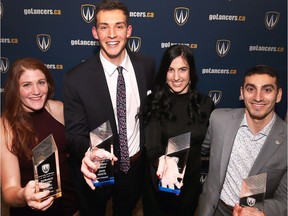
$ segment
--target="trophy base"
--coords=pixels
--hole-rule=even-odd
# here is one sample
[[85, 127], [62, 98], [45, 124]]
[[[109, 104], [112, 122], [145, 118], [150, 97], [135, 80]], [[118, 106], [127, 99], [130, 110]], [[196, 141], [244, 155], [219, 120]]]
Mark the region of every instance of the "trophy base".
[[172, 193], [178, 195], [180, 194], [181, 190], [179, 189], [173, 189], [165, 187], [162, 187], [161, 182], [162, 181], [159, 181], [158, 188], [160, 191]]
[[240, 206], [245, 207], [245, 206], [250, 207], [254, 207], [260, 210], [263, 210], [264, 205], [264, 201], [265, 193], [257, 193], [259, 194], [254, 194], [249, 196], [243, 197], [240, 198]]
[[93, 182], [93, 185], [96, 187], [108, 185], [114, 184], [115, 181], [114, 178], [110, 178], [110, 179], [103, 181], [97, 181]]

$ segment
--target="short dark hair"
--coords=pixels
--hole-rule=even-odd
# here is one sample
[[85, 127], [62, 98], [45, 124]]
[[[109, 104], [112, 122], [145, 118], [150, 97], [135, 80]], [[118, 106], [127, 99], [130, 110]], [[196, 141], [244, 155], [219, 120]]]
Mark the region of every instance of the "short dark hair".
[[129, 22], [129, 12], [128, 8], [124, 4], [117, 0], [104, 0], [98, 4], [95, 9], [94, 17], [95, 27], [97, 27], [97, 16], [100, 11], [120, 10], [122, 11], [126, 17], [126, 22], [128, 26]]
[[277, 90], [279, 90], [281, 88], [279, 79], [279, 75], [276, 70], [276, 69], [270, 66], [266, 65], [257, 65], [247, 70], [244, 75], [242, 82], [242, 87], [244, 87], [245, 78], [252, 75], [257, 74], [266, 74], [276, 79], [275, 83], [276, 81]]

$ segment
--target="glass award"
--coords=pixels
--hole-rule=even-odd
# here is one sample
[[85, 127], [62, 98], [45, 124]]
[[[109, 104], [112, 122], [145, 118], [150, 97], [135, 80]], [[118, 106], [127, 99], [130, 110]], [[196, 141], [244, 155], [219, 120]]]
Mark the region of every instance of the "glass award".
[[[177, 165], [178, 173], [182, 176], [178, 178], [177, 179], [181, 186], [182, 184], [186, 167], [188, 157], [190, 145], [190, 138], [191, 132], [190, 132], [183, 134], [173, 137], [168, 140], [168, 144], [166, 150], [165, 157], [170, 157], [169, 159], [173, 158]], [[159, 183], [159, 190], [171, 193], [178, 195], [181, 193], [181, 187], [179, 188], [175, 185], [174, 184], [174, 188], [170, 188], [163, 185], [162, 184], [162, 180], [160, 180]], [[169, 166], [166, 159], [165, 158], [166, 164], [163, 166]], [[168, 168], [170, 167], [165, 167]]]
[[99, 149], [103, 149], [112, 153], [113, 153], [113, 136], [110, 123], [109, 120], [108, 120], [92, 131], [90, 133], [90, 142], [91, 160], [97, 165], [97, 169], [95, 173], [96, 174], [97, 180], [93, 182], [94, 186], [102, 186], [112, 184], [114, 184], [114, 162], [109, 159], [101, 158], [97, 157], [96, 154], [92, 154]]
[[59, 162], [58, 149], [55, 142], [54, 138], [52, 134], [47, 137], [35, 147], [32, 150], [32, 158], [34, 170], [34, 176], [36, 184], [36, 192], [42, 191], [39, 188], [39, 183], [48, 183], [51, 185], [45, 189], [50, 191], [50, 195], [41, 200], [42, 201], [52, 196], [57, 198], [62, 196], [61, 184], [60, 179], [60, 173]]
[[242, 181], [242, 186], [240, 194], [240, 206], [244, 206], [255, 207], [263, 211], [264, 209], [264, 201], [266, 190], [267, 173], [262, 173], [257, 175], [251, 176], [247, 178]]

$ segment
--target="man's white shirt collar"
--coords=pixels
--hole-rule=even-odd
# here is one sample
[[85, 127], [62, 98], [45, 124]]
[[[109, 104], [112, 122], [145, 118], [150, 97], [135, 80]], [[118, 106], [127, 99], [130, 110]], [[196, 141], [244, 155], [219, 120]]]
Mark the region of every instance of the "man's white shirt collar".
[[110, 62], [103, 56], [101, 52], [100, 53], [100, 59], [104, 69], [105, 73], [106, 73], [110, 76], [112, 76], [115, 71], [117, 71], [117, 67], [120, 66], [122, 66], [124, 71], [127, 71], [127, 67], [128, 57], [127, 51], [125, 49], [125, 55], [123, 60], [120, 65], [117, 66]]

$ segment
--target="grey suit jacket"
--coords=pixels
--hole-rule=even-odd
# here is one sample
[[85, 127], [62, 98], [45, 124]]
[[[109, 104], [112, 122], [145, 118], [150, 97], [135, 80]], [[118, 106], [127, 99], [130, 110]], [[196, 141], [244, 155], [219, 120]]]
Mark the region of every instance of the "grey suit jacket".
[[[199, 216], [213, 216], [218, 204], [220, 197], [220, 193], [224, 182], [226, 171], [235, 137], [240, 124], [243, 118], [244, 113], [244, 109], [217, 109], [210, 115], [210, 123], [203, 145], [203, 153], [207, 154], [210, 149], [210, 158], [208, 175], [203, 187], [203, 191], [200, 197], [199, 204]], [[264, 211], [267, 216], [287, 216], [287, 125], [278, 115], [274, 124], [249, 174], [249, 176], [267, 172], [267, 185], [264, 206]]]

